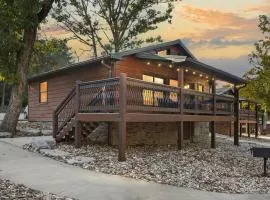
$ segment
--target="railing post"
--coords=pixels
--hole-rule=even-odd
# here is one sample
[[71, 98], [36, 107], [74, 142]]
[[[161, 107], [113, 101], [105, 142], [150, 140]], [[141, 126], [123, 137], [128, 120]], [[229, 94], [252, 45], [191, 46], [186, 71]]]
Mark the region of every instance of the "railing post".
[[126, 159], [125, 151], [126, 149], [126, 104], [127, 98], [126, 100], [127, 88], [127, 80], [126, 75], [125, 73], [121, 73], [120, 76], [120, 86], [119, 103], [120, 109], [119, 114], [120, 112], [119, 130], [119, 139], [118, 146], [119, 150], [118, 159], [120, 161], [125, 161]]
[[79, 148], [80, 147], [82, 146], [82, 137], [81, 130], [82, 132], [81, 125], [81, 124], [77, 117], [79, 112], [80, 106], [80, 100], [79, 87], [80, 81], [76, 81], [75, 97], [76, 101], [74, 102], [76, 102], [75, 109], [75, 122], [76, 120], [75, 129], [75, 147]]
[[[183, 117], [184, 111], [184, 69], [182, 66], [178, 71], [178, 86], [180, 89], [180, 113]], [[184, 128], [183, 129], [184, 124], [183, 120], [181, 120], [178, 125], [178, 139], [177, 144], [178, 142], [178, 148], [180, 151], [183, 147], [183, 140], [184, 140], [183, 136]]]
[[53, 138], [56, 138], [57, 133], [58, 129], [58, 116], [54, 110], [53, 117]]

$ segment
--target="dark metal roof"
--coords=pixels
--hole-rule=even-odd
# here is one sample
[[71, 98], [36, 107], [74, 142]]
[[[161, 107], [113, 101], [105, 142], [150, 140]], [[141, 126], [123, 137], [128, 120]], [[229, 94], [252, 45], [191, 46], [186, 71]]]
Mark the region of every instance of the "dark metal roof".
[[135, 49], [116, 53], [106, 56], [95, 58], [81, 62], [69, 65], [59, 69], [43, 73], [33, 76], [28, 79], [29, 81], [38, 80], [52, 76], [62, 73], [67, 73], [73, 70], [77, 69], [81, 67], [86, 67], [90, 65], [90, 64], [94, 64], [100, 62], [105, 59], [109, 59], [120, 60], [124, 58], [122, 57], [133, 55], [139, 58], [144, 59], [164, 61], [171, 62], [171, 60], [155, 54], [151, 53], [151, 51], [161, 50], [174, 45], [178, 45], [182, 47], [190, 57], [187, 57], [185, 62], [179, 62], [179, 65], [188, 67], [196, 69], [218, 78], [222, 80], [237, 84], [242, 84], [247, 82], [243, 79], [231, 74], [206, 64], [199, 62], [185, 46], [180, 40], [175, 40], [170, 42], [166, 42], [149, 46]]
[[236, 84], [243, 84], [247, 81], [239, 77], [224, 71], [219, 69], [203, 63], [198, 61], [191, 58], [187, 58], [186, 61], [179, 63], [182, 66], [193, 68], [197, 70], [201, 71], [208, 74], [225, 81]]
[[77, 69], [81, 67], [85, 67], [90, 65], [88, 64], [92, 64], [100, 62], [104, 59], [107, 59], [111, 57], [107, 56], [101, 56], [103, 57], [99, 57], [84, 61], [72, 64], [55, 70], [53, 70], [35, 75], [28, 78], [28, 81], [40, 80], [40, 79], [49, 77], [53, 75], [57, 75], [57, 74], [71, 71]]

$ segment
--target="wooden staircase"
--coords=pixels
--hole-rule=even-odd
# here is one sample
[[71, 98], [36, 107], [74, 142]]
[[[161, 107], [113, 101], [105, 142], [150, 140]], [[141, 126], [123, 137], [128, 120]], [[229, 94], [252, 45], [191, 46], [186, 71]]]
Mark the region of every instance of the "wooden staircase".
[[[66, 123], [66, 124], [59, 133], [59, 134], [56, 135], [56, 141], [58, 142], [67, 141], [65, 142], [73, 141], [75, 136], [75, 129], [76, 121], [74, 116], [71, 120]], [[99, 123], [95, 122], [82, 122], [82, 133], [83, 139], [86, 139], [88, 135], [92, 133], [99, 125]]]
[[[63, 142], [61, 141], [71, 142], [75, 140], [76, 115], [77, 112], [78, 114], [79, 106], [75, 103], [77, 103], [76, 98], [76, 90], [75, 88], [71, 90], [71, 91], [67, 96], [59, 105], [54, 112], [53, 119], [53, 135], [57, 143], [58, 142]], [[99, 123], [97, 122], [80, 122], [81, 126], [81, 130], [82, 142], [88, 140], [86, 140], [88, 135], [92, 133], [99, 125]], [[93, 98], [89, 99], [90, 104], [94, 104], [96, 99], [99, 94], [98, 92]]]

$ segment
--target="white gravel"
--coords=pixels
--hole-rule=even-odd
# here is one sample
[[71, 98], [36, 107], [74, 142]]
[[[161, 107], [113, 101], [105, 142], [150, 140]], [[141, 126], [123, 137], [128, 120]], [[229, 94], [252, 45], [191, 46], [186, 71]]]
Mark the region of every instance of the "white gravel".
[[19, 200], [17, 199], [24, 200], [74, 200], [76, 199], [64, 197], [60, 197], [56, 195], [47, 193], [44, 193], [40, 191], [32, 189], [20, 184], [15, 184], [7, 180], [0, 179], [0, 199], [3, 200]]
[[[117, 162], [118, 149], [112, 147], [96, 145], [91, 145], [77, 149], [70, 145], [58, 145], [56, 149], [45, 151], [37, 151], [46, 156], [87, 169], [110, 174], [120, 175], [137, 179], [152, 181], [159, 183], [210, 191], [234, 193], [270, 193], [270, 177], [262, 177], [263, 167], [263, 159], [259, 158], [253, 158], [249, 149], [257, 145], [250, 143], [241, 144], [239, 147], [233, 145], [233, 142], [223, 139], [217, 138], [217, 149], [211, 149], [206, 145], [202, 143], [187, 144], [184, 148], [184, 150], [178, 151], [175, 146], [166, 146], [156, 147], [152, 146], [136, 147], [129, 147], [127, 150], [127, 162]], [[30, 145], [25, 145], [24, 148], [35, 151]], [[57, 152], [67, 152], [59, 156]]]

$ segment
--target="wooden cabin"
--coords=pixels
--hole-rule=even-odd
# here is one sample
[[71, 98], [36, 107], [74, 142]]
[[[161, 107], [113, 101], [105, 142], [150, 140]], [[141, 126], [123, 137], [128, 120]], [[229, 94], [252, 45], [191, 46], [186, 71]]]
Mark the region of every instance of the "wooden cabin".
[[[125, 145], [142, 144], [178, 144], [179, 149], [183, 148], [183, 140], [192, 140], [201, 133], [207, 134], [211, 133], [211, 147], [215, 148], [216, 123], [229, 123], [228, 130], [235, 136], [235, 144], [238, 144], [238, 134], [240, 121], [239, 102], [239, 87], [245, 85], [245, 80], [239, 77], [198, 61], [180, 40], [173, 41], [127, 51], [120, 52], [74, 64], [63, 68], [38, 75], [30, 78], [28, 90], [29, 94], [29, 121], [53, 121], [54, 136], [57, 141], [74, 140], [77, 147], [81, 146], [86, 138], [101, 122], [109, 123], [108, 136], [108, 143], [119, 147], [119, 160], [125, 160]], [[216, 80], [224, 81], [233, 84], [235, 89], [233, 96], [216, 94]], [[247, 122], [257, 123], [256, 115]]]

